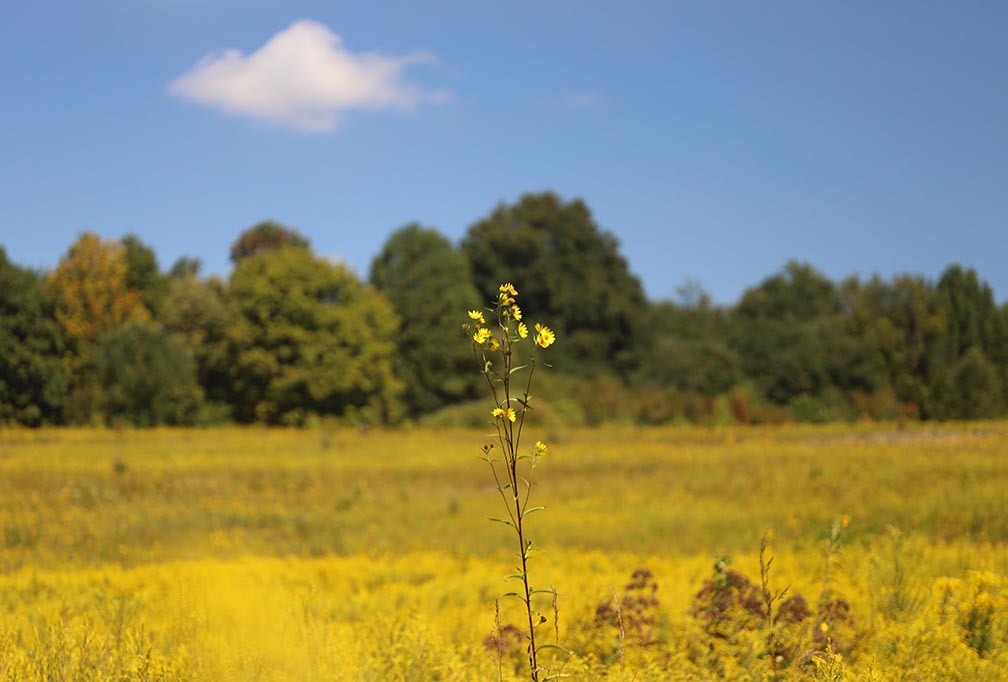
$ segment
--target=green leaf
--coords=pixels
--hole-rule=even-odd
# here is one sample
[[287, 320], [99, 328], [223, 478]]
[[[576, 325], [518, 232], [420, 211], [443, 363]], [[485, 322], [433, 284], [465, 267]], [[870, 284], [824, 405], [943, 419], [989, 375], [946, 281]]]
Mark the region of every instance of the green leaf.
[[514, 528], [514, 524], [509, 520], [502, 519], [494, 517], [489, 517], [489, 520], [496, 522], [501, 523], [510, 527]]
[[535, 507], [529, 508], [522, 512], [521, 516], [523, 518], [532, 513], [538, 511], [544, 510], [546, 508], [543, 506], [539, 506]]

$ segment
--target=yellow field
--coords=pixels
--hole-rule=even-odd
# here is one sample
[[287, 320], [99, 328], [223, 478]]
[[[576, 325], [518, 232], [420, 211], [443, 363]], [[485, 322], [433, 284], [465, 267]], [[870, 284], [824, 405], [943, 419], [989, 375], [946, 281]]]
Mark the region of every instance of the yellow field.
[[[0, 441], [0, 680], [514, 680], [526, 678], [519, 641], [506, 638], [495, 648], [495, 597], [511, 588], [502, 579], [515, 562], [507, 529], [486, 519], [500, 514], [499, 501], [478, 451], [486, 436], [478, 431], [221, 430], [4, 431]], [[530, 518], [532, 537], [545, 551], [534, 559], [530, 574], [536, 586], [557, 588], [559, 624], [550, 603], [539, 605], [550, 617], [541, 631], [550, 643], [557, 633], [570, 655], [546, 655], [553, 670], [576, 680], [1008, 680], [1008, 423], [948, 426], [787, 427], [775, 429], [612, 429], [542, 432], [551, 445], [534, 494], [547, 510]], [[714, 570], [719, 561], [760, 586], [759, 539], [770, 530], [769, 588], [804, 597], [812, 614], [792, 622], [782, 615], [771, 630], [743, 587], [732, 593], [730, 572]], [[597, 609], [612, 611], [615, 594], [624, 628], [596, 620]], [[501, 624], [519, 623], [520, 602], [501, 602]], [[653, 579], [639, 579], [642, 589], [624, 589], [637, 568], [648, 568]]]

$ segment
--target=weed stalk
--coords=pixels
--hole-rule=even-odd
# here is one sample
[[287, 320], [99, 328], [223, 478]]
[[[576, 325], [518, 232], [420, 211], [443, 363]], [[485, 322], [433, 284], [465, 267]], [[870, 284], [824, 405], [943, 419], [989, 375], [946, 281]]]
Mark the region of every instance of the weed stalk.
[[[517, 598], [524, 603], [528, 628], [528, 661], [532, 682], [540, 682], [539, 652], [543, 647], [536, 642], [536, 628], [548, 620], [534, 608], [533, 601], [536, 594], [557, 594], [553, 588], [537, 590], [530, 584], [528, 566], [534, 543], [528, 538], [525, 521], [527, 516], [545, 507], [530, 505], [534, 471], [539, 459], [547, 453], [547, 444], [538, 440], [528, 453], [521, 450], [521, 438], [526, 415], [530, 408], [531, 384], [536, 364], [535, 356], [530, 353], [528, 364], [514, 365], [515, 349], [529, 337], [529, 329], [523, 321], [522, 311], [515, 302], [518, 292], [511, 283], [501, 284], [495, 304], [485, 311], [473, 310], [468, 313], [469, 321], [464, 327], [471, 336], [472, 350], [490, 390], [494, 405], [491, 414], [496, 433], [496, 442], [483, 445], [483, 459], [487, 462], [506, 511], [506, 517], [493, 519], [511, 528], [518, 544], [520, 567], [504, 579], [521, 581], [521, 592], [508, 592], [502, 596]], [[545, 349], [555, 341], [555, 334], [546, 326], [536, 323], [534, 343]], [[518, 372], [527, 370], [522, 395], [512, 394], [512, 379]], [[495, 325], [488, 324], [486, 312], [495, 321]]]

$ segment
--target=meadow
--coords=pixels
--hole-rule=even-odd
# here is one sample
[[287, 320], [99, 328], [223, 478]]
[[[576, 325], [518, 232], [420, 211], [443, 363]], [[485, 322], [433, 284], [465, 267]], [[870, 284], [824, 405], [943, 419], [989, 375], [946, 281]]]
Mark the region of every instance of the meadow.
[[[527, 680], [519, 634], [520, 603], [498, 600], [515, 560], [506, 529], [489, 521], [501, 504], [479, 452], [486, 430], [412, 429], [363, 431], [323, 427], [312, 429], [3, 430], [0, 434], [0, 680]], [[530, 570], [539, 586], [556, 588], [558, 600], [543, 605], [545, 639], [565, 647], [546, 656], [551, 673], [575, 680], [1008, 680], [1008, 423], [893, 425], [541, 429], [551, 448], [538, 473], [534, 497], [547, 508], [531, 519], [531, 536], [542, 550]]]

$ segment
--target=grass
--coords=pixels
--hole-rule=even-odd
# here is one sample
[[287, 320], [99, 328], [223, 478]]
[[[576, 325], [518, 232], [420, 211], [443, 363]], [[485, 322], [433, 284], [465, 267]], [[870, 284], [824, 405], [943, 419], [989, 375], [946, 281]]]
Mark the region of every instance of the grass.
[[[485, 520], [500, 513], [478, 449], [485, 430], [295, 431], [233, 428], [212, 430], [99, 431], [83, 430], [3, 431], [0, 438], [0, 680], [92, 679], [181, 680], [498, 680], [498, 664], [482, 642], [494, 628], [494, 599], [508, 588], [500, 579], [507, 529]], [[1002, 679], [1008, 666], [1008, 424], [966, 425], [742, 428], [734, 429], [553, 429], [537, 495], [550, 509], [536, 519], [536, 540], [549, 550], [534, 559], [536, 574], [559, 588], [560, 636], [574, 654], [563, 669], [575, 679], [774, 679], [773, 665], [765, 658], [765, 627], [740, 627], [744, 613], [733, 612], [729, 636], [714, 636], [688, 611], [719, 557], [758, 584], [760, 537], [772, 528], [772, 589], [803, 594], [814, 611], [823, 586], [827, 536], [841, 514], [852, 519], [831, 568], [832, 589], [850, 604], [853, 622], [843, 637], [836, 623], [836, 666], [808, 623], [774, 636], [795, 641], [808, 665], [793, 664], [782, 675], [839, 679]], [[637, 567], [648, 567], [658, 585], [659, 606], [647, 645], [595, 621], [596, 609], [619, 593]], [[520, 679], [522, 652], [511, 651], [503, 678]], [[520, 623], [519, 612], [502, 602], [502, 621]]]

